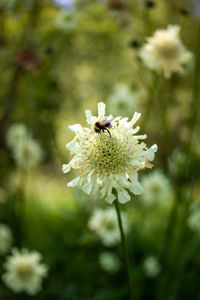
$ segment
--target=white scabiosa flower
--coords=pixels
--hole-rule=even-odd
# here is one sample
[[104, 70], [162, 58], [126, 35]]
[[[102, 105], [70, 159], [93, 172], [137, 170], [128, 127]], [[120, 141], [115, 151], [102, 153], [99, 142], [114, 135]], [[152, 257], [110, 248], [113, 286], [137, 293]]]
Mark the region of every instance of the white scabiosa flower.
[[99, 263], [103, 270], [109, 273], [114, 273], [118, 271], [120, 267], [120, 262], [119, 257], [115, 254], [109, 251], [104, 251], [106, 252], [102, 252], [99, 257]]
[[142, 199], [145, 205], [147, 206], [151, 206], [155, 204], [161, 204], [172, 198], [172, 189], [168, 178], [160, 171], [155, 170], [157, 171], [152, 172], [149, 174], [143, 177], [141, 182], [144, 188], [144, 192], [142, 195]]
[[149, 68], [156, 71], [161, 74], [163, 74], [166, 78], [170, 78], [172, 73], [184, 73], [186, 67], [192, 59], [192, 55], [191, 52], [187, 51], [180, 39], [180, 26], [176, 25], [170, 25], [165, 29], [156, 31], [153, 36], [147, 39], [147, 43], [141, 48], [139, 55], [145, 65]]
[[12, 233], [10, 229], [7, 225], [3, 224], [0, 224], [0, 254], [2, 255], [6, 253], [10, 250], [12, 244], [13, 238]]
[[39, 164], [42, 159], [43, 155], [43, 152], [38, 142], [34, 140], [31, 138], [27, 138], [21, 142], [15, 147], [14, 154], [13, 154], [15, 159], [18, 166], [23, 169], [27, 169], [35, 167]]
[[78, 170], [78, 177], [69, 182], [68, 187], [81, 186], [86, 193], [97, 197], [104, 198], [108, 203], [112, 203], [116, 198], [112, 190], [115, 189], [120, 203], [127, 203], [131, 198], [128, 192], [129, 190], [136, 195], [143, 193], [143, 189], [138, 180], [138, 171], [145, 168], [150, 168], [153, 166], [148, 162], [154, 160], [154, 155], [157, 150], [157, 145], [153, 145], [149, 150], [144, 142], [139, 142], [140, 139], [145, 139], [147, 135], [135, 135], [139, 130], [139, 126], [132, 128], [140, 117], [140, 113], [135, 113], [130, 121], [126, 118], [108, 116], [107, 119], [112, 121], [112, 127], [109, 135], [107, 131], [96, 133], [93, 127], [97, 121], [103, 122], [106, 118], [105, 113], [105, 103], [98, 103], [98, 117], [93, 116], [90, 110], [86, 110], [86, 118], [91, 128], [84, 128], [79, 123], [68, 127], [74, 132], [76, 136], [66, 147], [74, 156], [68, 164], [63, 165], [63, 172], [67, 173], [73, 168]]
[[35, 295], [41, 288], [42, 278], [47, 275], [47, 266], [40, 263], [41, 257], [39, 253], [34, 251], [30, 252], [26, 249], [22, 249], [22, 252], [14, 248], [12, 255], [7, 258], [7, 262], [5, 264], [6, 273], [1, 277], [7, 286], [17, 293], [21, 292], [25, 292], [30, 295]]
[[26, 125], [22, 123], [16, 123], [12, 125], [11, 125], [7, 132], [6, 137], [7, 145], [12, 149], [16, 147], [19, 143], [24, 141], [28, 136], [28, 131]]
[[148, 257], [144, 260], [143, 265], [143, 266], [145, 273], [147, 276], [152, 278], [157, 276], [160, 272], [161, 268], [159, 263], [156, 257], [152, 256]]
[[134, 94], [125, 86], [120, 86], [116, 88], [116, 90], [111, 95], [108, 99], [108, 109], [110, 113], [111, 111], [113, 115], [120, 115], [125, 117], [126, 116], [131, 116], [132, 112], [136, 109], [137, 105], [137, 101], [138, 102]]
[[[113, 246], [120, 242], [120, 234], [118, 226], [117, 216], [115, 211], [112, 207], [104, 210], [99, 208], [93, 211], [93, 213], [89, 220], [88, 225], [89, 229], [95, 232], [105, 246]], [[129, 231], [128, 230], [128, 226], [126, 216], [123, 212], [122, 215], [123, 224], [125, 232]]]

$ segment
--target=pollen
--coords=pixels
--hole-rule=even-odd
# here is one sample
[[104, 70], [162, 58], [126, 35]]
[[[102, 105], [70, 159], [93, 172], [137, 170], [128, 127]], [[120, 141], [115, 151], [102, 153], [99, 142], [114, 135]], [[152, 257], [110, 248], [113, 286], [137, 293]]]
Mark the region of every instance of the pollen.
[[131, 156], [128, 150], [128, 141], [123, 137], [112, 132], [112, 136], [111, 138], [106, 134], [99, 135], [95, 134], [94, 135], [88, 145], [88, 161], [89, 165], [95, 169], [97, 173], [118, 173], [124, 169], [127, 165], [131, 157]]

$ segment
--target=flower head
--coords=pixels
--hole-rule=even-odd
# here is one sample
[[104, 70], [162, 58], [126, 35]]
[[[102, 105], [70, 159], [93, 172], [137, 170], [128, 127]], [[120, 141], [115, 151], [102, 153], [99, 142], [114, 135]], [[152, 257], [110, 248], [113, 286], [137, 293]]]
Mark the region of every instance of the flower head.
[[24, 169], [28, 169], [37, 166], [40, 162], [42, 158], [43, 154], [43, 152], [40, 146], [37, 141], [36, 141], [31, 138], [27, 138], [29, 139], [26, 139], [22, 142], [18, 144], [15, 150], [14, 155], [16, 162], [18, 166]]
[[12, 256], [8, 257], [5, 266], [6, 272], [2, 277], [6, 285], [12, 289], [13, 291], [17, 293], [25, 291], [27, 294], [32, 295], [36, 294], [41, 288], [41, 282], [43, 277], [47, 275], [47, 266], [40, 263], [41, 257], [39, 253], [34, 251], [30, 252], [26, 249], [22, 249], [22, 252], [14, 248]]
[[32, 138], [30, 133], [25, 125], [21, 123], [17, 123], [19, 124], [14, 124], [8, 129], [7, 134], [7, 144], [11, 150], [12, 152], [17, 165], [21, 168], [26, 169], [31, 168], [37, 166], [40, 162], [43, 156], [43, 152], [38, 142]]
[[[98, 236], [101, 240], [104, 245], [107, 246], [113, 246], [120, 242], [120, 234], [118, 226], [117, 216], [115, 211], [112, 207], [104, 210], [99, 208], [93, 211], [93, 213], [89, 220], [88, 225], [89, 229], [95, 231]], [[124, 228], [127, 233], [128, 230], [128, 226], [126, 216], [123, 212], [122, 216]]]
[[4, 254], [8, 252], [9, 251], [12, 244], [12, 242], [13, 238], [12, 233], [10, 229], [7, 225], [1, 224], [0, 225], [0, 254]]
[[127, 87], [123, 86], [119, 86], [109, 98], [108, 101], [108, 106], [110, 112], [111, 110], [114, 115], [122, 114], [120, 115], [124, 116], [130, 116], [133, 110], [135, 110], [135, 109], [137, 105], [137, 100], [136, 98]]
[[172, 195], [172, 189], [169, 181], [167, 177], [160, 171], [155, 171], [143, 177], [142, 182], [142, 184], [144, 188], [144, 192], [142, 196], [143, 201], [146, 206], [150, 206], [154, 204], [158, 204], [165, 203], [165, 201], [170, 199]]
[[188, 51], [187, 51], [179, 37], [180, 31], [180, 27], [177, 25], [169, 25], [167, 29], [159, 30], [156, 31], [153, 36], [147, 39], [147, 43], [141, 48], [139, 55], [142, 60], [147, 67], [158, 72], [159, 73], [163, 74], [166, 78], [170, 78], [172, 73], [184, 73], [185, 69], [190, 63], [192, 59], [192, 54]]
[[[90, 110], [86, 110], [86, 115], [87, 121], [91, 127], [89, 128], [83, 128], [79, 123], [68, 127], [77, 135], [72, 141], [65, 146], [74, 156], [68, 164], [63, 165], [63, 172], [67, 173], [73, 168], [78, 170], [78, 176], [67, 184], [70, 188], [78, 185], [82, 187], [85, 193], [104, 198], [108, 203], [112, 203], [116, 198], [112, 189], [116, 190], [119, 202], [124, 203], [128, 202], [131, 198], [128, 192], [128, 190], [137, 195], [142, 193], [143, 189], [138, 180], [138, 171], [145, 168], [150, 168], [153, 166], [148, 162], [154, 160], [154, 155], [157, 150], [157, 144], [148, 149], [145, 143], [138, 141], [146, 138], [146, 135], [135, 135], [139, 130], [139, 126], [132, 128], [140, 117], [140, 113], [135, 113], [130, 121], [126, 118], [108, 116], [106, 119], [105, 112], [105, 103], [98, 103], [98, 117], [93, 116]], [[111, 137], [107, 132], [96, 133], [94, 130], [94, 124], [98, 121], [102, 122], [104, 119], [112, 120], [112, 127], [110, 130]]]
[[6, 138], [7, 142], [7, 145], [11, 148], [13, 148], [19, 143], [28, 137], [29, 134], [28, 133], [27, 127], [22, 123], [18, 123], [11, 125], [7, 132]]
[[104, 251], [106, 252], [102, 252], [99, 257], [99, 262], [103, 270], [110, 273], [114, 273], [118, 271], [120, 267], [120, 262], [119, 257], [115, 254], [109, 251]]
[[156, 257], [152, 256], [148, 256], [150, 257], [147, 257], [144, 261], [143, 265], [144, 269], [145, 272], [148, 277], [156, 277], [159, 273], [161, 268], [159, 263]]

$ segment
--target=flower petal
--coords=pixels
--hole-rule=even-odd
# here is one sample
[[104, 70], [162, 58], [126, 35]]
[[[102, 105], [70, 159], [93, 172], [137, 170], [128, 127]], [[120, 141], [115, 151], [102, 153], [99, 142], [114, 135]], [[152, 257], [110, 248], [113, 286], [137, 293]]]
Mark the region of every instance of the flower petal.
[[139, 119], [141, 115], [141, 113], [139, 113], [135, 112], [132, 119], [131, 118], [130, 124], [133, 126]]
[[112, 204], [116, 198], [113, 194], [111, 194], [105, 198], [105, 201], [110, 204]]
[[77, 185], [79, 181], [80, 177], [78, 177], [74, 179], [67, 184], [68, 187], [73, 187], [77, 186]]
[[99, 119], [103, 119], [105, 116], [105, 104], [103, 102], [99, 102], [101, 103], [98, 103], [98, 117]]
[[129, 201], [130, 201], [131, 198], [129, 194], [124, 190], [122, 191], [118, 191], [118, 201], [123, 204]]
[[156, 150], [157, 152], [158, 147], [155, 143], [154, 145], [152, 145], [149, 149], [145, 151], [145, 157], [148, 158], [146, 159], [150, 161], [154, 160], [155, 154]]
[[79, 124], [73, 124], [75, 125], [70, 125], [68, 126], [71, 131], [75, 132], [78, 136], [83, 135], [84, 135], [83, 129], [81, 125]]
[[69, 164], [63, 164], [62, 166], [62, 170], [64, 174], [69, 172], [71, 168], [71, 165]]

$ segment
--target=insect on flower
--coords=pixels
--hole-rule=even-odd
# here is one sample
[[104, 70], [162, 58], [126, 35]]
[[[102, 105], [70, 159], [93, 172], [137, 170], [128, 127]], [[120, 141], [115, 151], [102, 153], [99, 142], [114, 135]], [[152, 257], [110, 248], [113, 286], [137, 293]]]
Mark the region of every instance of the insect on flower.
[[102, 121], [98, 120], [100, 121], [98, 121], [94, 124], [94, 128], [95, 132], [100, 133], [102, 132], [100, 131], [104, 132], [106, 130], [109, 134], [110, 138], [111, 136], [111, 134], [108, 128], [112, 128], [111, 120], [106, 119]]

